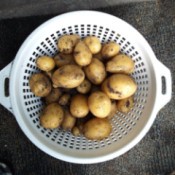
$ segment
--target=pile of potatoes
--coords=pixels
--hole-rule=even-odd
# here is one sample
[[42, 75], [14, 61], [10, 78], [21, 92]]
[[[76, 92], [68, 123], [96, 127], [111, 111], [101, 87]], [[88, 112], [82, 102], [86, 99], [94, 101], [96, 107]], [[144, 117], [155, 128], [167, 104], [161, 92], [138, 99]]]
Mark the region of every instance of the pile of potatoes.
[[59, 53], [54, 56], [56, 57], [42, 56], [36, 59], [36, 65], [41, 71], [32, 75], [29, 80], [29, 84], [32, 92], [37, 96], [42, 98], [45, 102], [45, 106], [40, 116], [40, 123], [44, 128], [53, 129], [60, 127], [71, 132], [76, 136], [84, 135], [86, 138], [94, 140], [100, 140], [109, 136], [112, 130], [110, 119], [119, 111], [127, 114], [132, 108], [134, 104], [133, 96], [136, 91], [137, 86], [134, 80], [131, 76], [134, 70], [134, 63], [131, 58], [124, 54], [120, 53], [120, 46], [114, 42], [110, 42], [102, 44], [98, 38], [94, 36], [88, 36], [82, 39], [77, 35], [65, 35], [60, 37], [57, 44]]

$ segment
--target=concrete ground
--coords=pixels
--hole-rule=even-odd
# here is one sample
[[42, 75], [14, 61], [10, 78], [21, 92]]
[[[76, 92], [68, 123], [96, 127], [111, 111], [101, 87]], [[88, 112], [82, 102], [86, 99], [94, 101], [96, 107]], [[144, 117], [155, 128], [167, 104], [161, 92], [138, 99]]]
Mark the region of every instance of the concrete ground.
[[123, 4], [139, 2], [154, 1], [156, 0], [38, 0], [1, 0], [0, 3], [0, 19], [12, 18], [17, 17], [24, 17], [29, 16], [44, 15], [60, 13], [77, 10], [81, 10], [101, 8]]

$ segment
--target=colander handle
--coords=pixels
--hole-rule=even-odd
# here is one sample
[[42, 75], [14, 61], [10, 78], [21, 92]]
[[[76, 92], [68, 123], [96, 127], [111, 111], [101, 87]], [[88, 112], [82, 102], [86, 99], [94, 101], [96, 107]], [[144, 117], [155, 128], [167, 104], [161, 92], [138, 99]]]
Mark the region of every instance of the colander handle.
[[12, 62], [9, 64], [4, 68], [0, 71], [0, 104], [1, 104], [11, 112], [13, 113], [11, 104], [9, 92], [6, 93], [6, 90], [10, 91], [8, 90], [10, 89], [6, 89], [6, 82], [9, 83], [9, 79], [12, 65]]
[[172, 79], [170, 70], [163, 64], [159, 61], [157, 61], [156, 65], [158, 76], [158, 87], [160, 87], [160, 89], [158, 91], [158, 95], [157, 100], [158, 100], [157, 104], [158, 106], [158, 110], [159, 110], [164, 106], [171, 100], [172, 90]]

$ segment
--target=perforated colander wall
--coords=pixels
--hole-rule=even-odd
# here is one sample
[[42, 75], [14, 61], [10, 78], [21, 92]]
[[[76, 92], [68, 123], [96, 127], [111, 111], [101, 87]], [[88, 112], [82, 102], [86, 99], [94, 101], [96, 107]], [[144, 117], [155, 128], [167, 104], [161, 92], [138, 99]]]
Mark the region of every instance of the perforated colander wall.
[[[140, 118], [141, 120], [143, 110], [146, 103], [147, 102], [149, 77], [147, 71], [144, 61], [139, 53], [129, 40], [114, 30], [100, 26], [89, 24], [85, 25], [76, 25], [67, 27], [52, 33], [48, 36], [42, 41], [40, 43], [32, 53], [30, 57], [28, 58], [28, 62], [24, 65], [25, 69], [23, 73], [23, 79], [22, 86], [23, 98], [25, 106], [25, 109], [28, 114], [29, 119], [30, 119], [38, 132], [45, 137], [54, 144], [63, 146], [70, 149], [83, 150], [87, 150], [96, 149], [107, 146], [113, 143], [118, 141], [126, 136], [135, 126]], [[121, 46], [121, 52], [127, 54], [132, 58], [135, 63], [135, 71], [132, 75], [137, 83], [138, 89], [135, 95], [135, 105], [133, 109], [126, 115], [118, 112], [112, 121], [113, 130], [111, 134], [108, 138], [101, 141], [90, 141], [83, 137], [77, 137], [73, 136], [70, 132], [66, 132], [59, 128], [54, 130], [45, 129], [40, 125], [39, 120], [39, 115], [42, 109], [43, 104], [40, 98], [34, 96], [30, 89], [29, 84], [29, 77], [34, 73], [39, 71], [36, 66], [35, 61], [39, 56], [46, 55], [54, 56], [58, 52], [57, 47], [57, 42], [58, 38], [65, 34], [78, 34], [82, 37], [86, 36], [91, 35], [97, 36], [102, 42], [114, 41]]]

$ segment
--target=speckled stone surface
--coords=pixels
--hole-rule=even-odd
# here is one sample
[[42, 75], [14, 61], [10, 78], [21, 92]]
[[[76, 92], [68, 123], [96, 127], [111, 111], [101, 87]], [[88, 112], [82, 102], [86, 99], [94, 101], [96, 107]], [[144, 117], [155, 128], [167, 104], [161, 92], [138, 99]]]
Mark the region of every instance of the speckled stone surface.
[[[171, 173], [175, 168], [175, 93], [175, 26], [175, 1], [171, 0], [166, 1], [161, 0], [154, 2], [131, 3], [122, 5], [105, 7], [97, 10], [109, 13], [119, 17], [128, 22], [141, 32], [150, 44], [159, 60], [171, 70], [173, 83], [172, 88], [172, 100], [158, 113], [155, 121], [149, 132], [147, 134], [138, 145], [120, 157], [114, 159], [103, 163], [87, 165], [72, 164], [55, 159], [46, 154], [33, 145], [23, 133], [19, 127], [14, 116], [3, 107], [0, 105], [0, 161], [7, 162], [15, 175], [81, 175], [165, 175]], [[17, 51], [24, 40], [35, 28], [46, 20], [58, 14], [52, 14], [52, 15], [0, 20], [0, 70], [13, 60]]]

